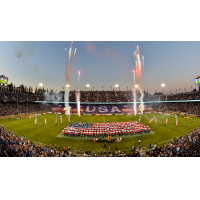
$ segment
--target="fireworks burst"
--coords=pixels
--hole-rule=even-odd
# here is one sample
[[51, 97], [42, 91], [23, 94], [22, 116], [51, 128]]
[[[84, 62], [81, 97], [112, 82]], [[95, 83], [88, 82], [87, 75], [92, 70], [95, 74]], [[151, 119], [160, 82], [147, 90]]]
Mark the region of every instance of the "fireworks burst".
[[139, 107], [140, 107], [141, 114], [143, 115], [144, 106], [143, 99], [143, 95], [144, 95], [142, 91], [142, 67], [143, 69], [143, 80], [144, 78], [144, 57], [143, 55], [141, 59], [140, 57], [139, 48], [137, 45], [136, 50], [137, 51], [133, 52], [133, 53], [135, 61], [136, 73], [137, 81], [139, 88], [139, 90], [141, 94], [140, 101], [141, 103]]
[[[74, 66], [77, 60], [78, 59], [75, 59], [76, 52], [77, 48], [73, 49], [73, 40], [71, 43], [71, 48], [70, 46], [69, 51], [67, 54], [67, 49], [65, 48], [66, 57], [65, 62], [65, 81], [66, 85], [65, 90], [65, 106], [66, 114], [68, 117], [69, 122], [70, 120], [70, 115], [69, 98], [69, 94], [71, 82], [71, 78], [73, 71]], [[71, 58], [71, 55], [73, 55], [73, 58]]]

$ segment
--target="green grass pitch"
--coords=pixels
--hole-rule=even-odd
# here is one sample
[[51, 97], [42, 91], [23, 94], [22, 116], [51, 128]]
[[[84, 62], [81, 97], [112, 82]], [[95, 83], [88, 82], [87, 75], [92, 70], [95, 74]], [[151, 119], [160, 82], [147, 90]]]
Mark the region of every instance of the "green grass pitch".
[[[93, 143], [90, 137], [80, 139], [82, 138], [57, 137], [63, 128], [64, 129], [68, 124], [66, 115], [62, 115], [63, 121], [63, 126], [60, 122], [60, 114], [57, 115], [57, 127], [55, 124], [56, 114], [46, 114], [47, 122], [47, 127], [44, 121], [46, 115], [38, 115], [37, 122], [38, 122], [37, 129], [34, 122], [36, 118], [32, 117], [31, 119], [27, 118], [17, 120], [11, 119], [12, 120], [4, 119], [0, 120], [0, 122], [7, 130], [11, 130], [18, 136], [24, 135], [26, 139], [32, 141], [37, 144], [46, 145], [54, 145], [62, 147], [63, 146], [70, 146], [72, 150], [91, 150], [98, 153], [103, 150], [109, 151], [109, 147], [104, 148], [104, 143], [98, 142]], [[135, 146], [135, 140], [141, 140], [141, 147], [145, 149], [156, 142], [158, 146], [163, 145], [172, 140], [172, 139], [181, 135], [183, 136], [187, 133], [200, 125], [200, 118], [196, 117], [192, 117], [191, 119], [186, 119], [179, 115], [178, 122], [178, 126], [175, 125], [176, 119], [174, 115], [170, 115], [168, 119], [168, 124], [164, 126], [166, 119], [166, 115], [162, 114], [144, 114], [142, 117], [140, 122], [144, 124], [149, 126], [153, 131], [149, 134], [144, 134], [129, 136], [122, 136], [122, 142], [114, 142], [110, 144], [110, 149], [113, 153], [115, 151], [116, 147], [120, 150], [124, 152], [129, 152], [134, 144]], [[135, 116], [131, 115], [113, 115], [109, 116], [103, 115], [99, 116], [91, 115], [82, 115], [79, 119], [79, 117], [75, 115], [71, 115], [71, 122], [117, 122], [134, 121], [138, 121], [140, 115]], [[158, 122], [156, 126], [154, 119], [149, 125], [149, 121], [154, 117], [152, 116], [156, 116]], [[136, 149], [138, 146], [137, 142]]]

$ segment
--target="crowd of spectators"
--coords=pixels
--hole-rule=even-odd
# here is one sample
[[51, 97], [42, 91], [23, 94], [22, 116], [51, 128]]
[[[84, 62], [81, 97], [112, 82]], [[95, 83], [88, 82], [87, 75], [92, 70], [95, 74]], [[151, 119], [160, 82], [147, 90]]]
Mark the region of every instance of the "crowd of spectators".
[[174, 138], [173, 141], [170, 142], [165, 145], [159, 147], [155, 147], [152, 149], [146, 152], [146, 156], [149, 157], [199, 157], [200, 151], [200, 128], [198, 129], [193, 131], [189, 133], [184, 137]]
[[17, 102], [15, 101], [22, 102], [28, 102], [26, 101], [30, 102], [33, 101], [31, 102], [38, 101], [44, 101], [44, 95], [34, 94], [23, 93], [19, 93], [7, 91], [0, 91], [0, 101], [5, 102]]
[[[158, 110], [170, 111], [179, 112], [186, 112], [189, 114], [200, 114], [200, 104], [197, 102], [178, 102], [168, 103], [167, 101], [185, 100], [196, 100], [200, 99], [200, 91], [193, 91], [191, 92], [179, 93], [175, 94], [165, 95], [152, 95], [147, 92], [144, 92], [144, 96], [143, 100], [144, 102], [151, 101], [166, 101], [165, 103], [159, 103], [149, 104], [153, 109]], [[5, 91], [0, 91], [0, 115], [8, 115], [29, 112], [39, 111], [43, 110], [43, 107], [33, 103], [35, 101], [45, 101], [45, 95], [34, 94], [20, 93]], [[133, 94], [131, 90], [123, 91], [116, 91], [80, 91], [80, 102], [96, 102], [98, 106], [98, 102], [133, 102]], [[69, 98], [70, 102], [76, 102], [76, 92], [71, 90]], [[56, 95], [60, 95], [60, 101], [64, 101], [64, 93], [59, 93]], [[137, 90], [136, 95], [136, 101], [138, 101], [141, 95]], [[50, 106], [46, 104], [45, 109], [46, 109], [54, 106], [55, 105]], [[82, 108], [81, 112], [85, 112], [84, 108]], [[118, 109], [121, 109], [120, 105]], [[110, 106], [109, 108], [109, 114], [110, 112]], [[18, 103], [18, 108], [16, 107]], [[28, 110], [27, 108], [26, 104], [28, 106]]]
[[0, 116], [19, 115], [18, 114], [30, 113], [34, 112], [43, 111], [46, 109], [46, 105], [37, 103], [31, 103], [27, 104], [23, 103], [19, 104], [13, 103], [0, 103]]
[[165, 110], [163, 111], [167, 112], [165, 111], [172, 112], [170, 111], [175, 112], [182, 113], [180, 112], [191, 114], [198, 114], [196, 115], [200, 114], [200, 103], [198, 102], [183, 102], [185, 103], [179, 102], [175, 103], [175, 102], [173, 103], [161, 103], [151, 104], [152, 108], [158, 111], [160, 111]]
[[[80, 101], [83, 102], [131, 102], [133, 99], [132, 92], [130, 91], [81, 91], [80, 94]], [[75, 91], [70, 91], [69, 99], [71, 103], [72, 102], [76, 101], [76, 95]], [[63, 98], [64, 100], [64, 96], [63, 94]], [[139, 97], [138, 98], [139, 100]]]
[[[131, 90], [123, 91], [114, 91], [116, 90], [110, 91], [94, 91], [90, 90], [92, 91], [80, 91], [81, 102], [132, 102], [133, 100], [133, 94]], [[152, 95], [147, 92], [144, 91], [144, 95], [143, 100], [144, 102], [149, 101], [159, 101], [157, 100], [163, 101], [168, 100], [166, 101], [181, 100], [195, 100], [200, 99], [200, 91], [193, 91], [189, 92], [164, 95], [161, 92], [160, 95], [156, 94]], [[0, 91], [0, 101], [16, 101], [20, 102], [27, 101], [44, 101], [45, 99], [45, 95], [40, 94], [19, 93], [7, 91]], [[70, 102], [75, 102], [76, 100], [76, 92], [74, 91], [70, 91], [69, 94], [69, 98]], [[139, 91], [137, 91], [136, 94], [136, 101], [139, 101], [141, 95]], [[64, 92], [56, 93], [56, 94], [61, 96], [60, 97], [64, 102]], [[47, 93], [50, 95], [52, 94]]]
[[45, 146], [37, 145], [30, 141], [24, 141], [26, 140], [22, 137], [18, 137], [14, 135], [12, 131], [8, 131], [1, 126], [0, 127], [0, 157], [66, 157], [72, 155], [72, 154], [69, 147], [68, 148], [62, 147], [64, 148], [52, 148], [51, 145], [47, 146]]

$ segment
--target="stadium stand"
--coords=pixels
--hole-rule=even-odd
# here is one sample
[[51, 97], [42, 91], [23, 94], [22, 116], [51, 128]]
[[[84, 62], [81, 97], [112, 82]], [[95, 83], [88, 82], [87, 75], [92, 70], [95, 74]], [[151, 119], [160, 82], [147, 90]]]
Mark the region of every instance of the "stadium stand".
[[[169, 103], [166, 101], [185, 100], [200, 100], [200, 91], [193, 91], [191, 92], [181, 93], [166, 95], [151, 95], [148, 93], [144, 92], [144, 102], [151, 101], [165, 101], [167, 103], [145, 104], [145, 108], [144, 112], [153, 112], [154, 110], [161, 111], [186, 112], [189, 114], [200, 114], [200, 104], [196, 102], [189, 102], [179, 103], [175, 102], [173, 103]], [[35, 101], [44, 101], [45, 99], [44, 95], [23, 93], [19, 93], [10, 91], [0, 91], [0, 95], [1, 111], [0, 115], [5, 115], [21, 113], [27, 112], [26, 103], [30, 109], [29, 112], [38, 111], [42, 110], [43, 108], [48, 109], [55, 107], [57, 110], [56, 106], [51, 105], [41, 106], [34, 104]], [[97, 114], [95, 113], [101, 114], [99, 109], [101, 108], [98, 102], [133, 102], [133, 96], [131, 91], [81, 91], [80, 94], [81, 98], [81, 102], [96, 102], [98, 105], [87, 105], [85, 110], [85, 105], [81, 105], [81, 113], [90, 114]], [[122, 113], [133, 113], [133, 105], [128, 104], [128, 105], [125, 104], [120, 106], [118, 105], [101, 105], [103, 106], [107, 106], [109, 113], [113, 114]], [[69, 96], [71, 102], [76, 102], [75, 91], [70, 91], [70, 98]], [[64, 101], [64, 94], [65, 93], [61, 92], [57, 94], [60, 95], [61, 101]], [[77, 113], [76, 108], [72, 106], [71, 113]], [[139, 101], [140, 93], [137, 92], [136, 100]], [[94, 110], [91, 112], [90, 108], [94, 108], [89, 106], [95, 106]], [[17, 104], [17, 102], [19, 107], [18, 112], [15, 104]], [[137, 113], [140, 113], [139, 107], [137, 107]], [[8, 109], [1, 108], [5, 105]], [[60, 112], [64, 112], [64, 110], [60, 109]], [[9, 109], [11, 111], [5, 111]], [[101, 112], [104, 113], [104, 111]]]
[[20, 104], [16, 105], [18, 104], [6, 103], [0, 103], [0, 116], [16, 115], [20, 114], [29, 113], [33, 112], [44, 111], [45, 109], [44, 105], [35, 103], [36, 104], [32, 103], [29, 103], [27, 107], [27, 104]]
[[172, 141], [167, 144], [163, 146], [157, 147], [156, 146], [152, 149], [146, 152], [146, 156], [149, 157], [199, 157], [200, 149], [200, 139], [199, 141], [200, 135], [200, 128], [189, 133], [184, 137], [174, 138], [173, 141]]

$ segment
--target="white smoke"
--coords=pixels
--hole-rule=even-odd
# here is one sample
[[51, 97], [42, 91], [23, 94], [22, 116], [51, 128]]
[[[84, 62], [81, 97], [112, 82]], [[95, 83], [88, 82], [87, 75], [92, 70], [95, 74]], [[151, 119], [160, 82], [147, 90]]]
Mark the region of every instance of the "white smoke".
[[139, 105], [142, 116], [143, 115], [144, 107], [143, 99], [144, 95], [145, 94], [141, 91], [143, 90], [140, 90], [141, 95], [140, 100], [141, 104]]
[[80, 92], [78, 91], [77, 90], [76, 95], [77, 107], [79, 118], [80, 116]]
[[133, 92], [133, 102], [134, 102], [133, 107], [134, 113], [136, 117], [137, 112], [136, 107], [136, 90], [134, 88], [132, 94]]
[[44, 96], [45, 101], [49, 101], [54, 102], [55, 105], [57, 102], [62, 102], [63, 101], [62, 98], [62, 94], [56, 93], [54, 93], [50, 94], [46, 92], [45, 91]]

